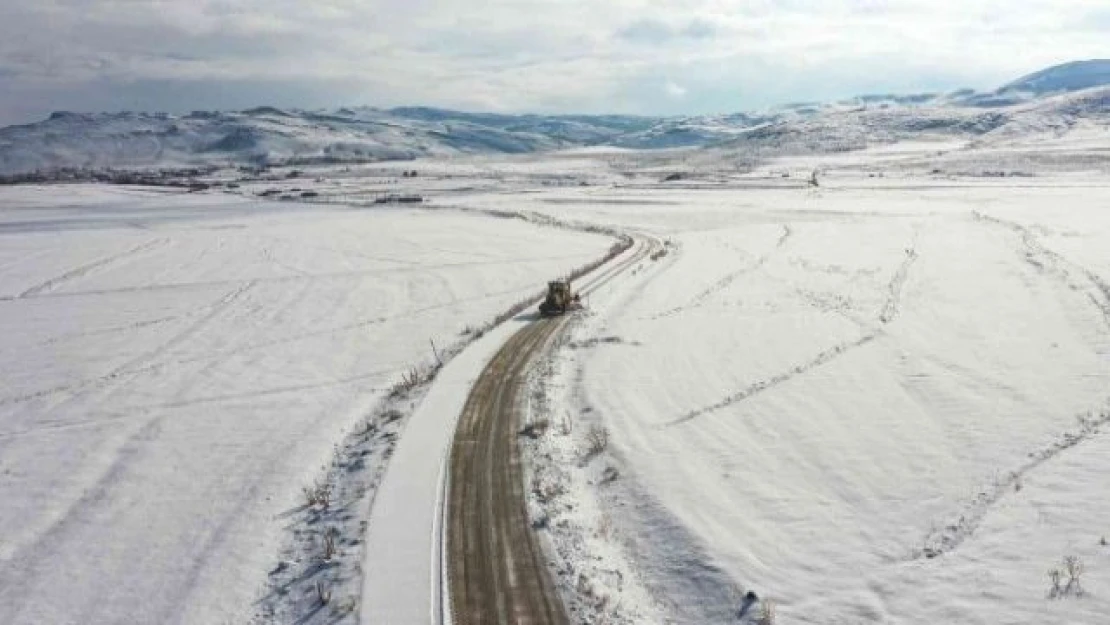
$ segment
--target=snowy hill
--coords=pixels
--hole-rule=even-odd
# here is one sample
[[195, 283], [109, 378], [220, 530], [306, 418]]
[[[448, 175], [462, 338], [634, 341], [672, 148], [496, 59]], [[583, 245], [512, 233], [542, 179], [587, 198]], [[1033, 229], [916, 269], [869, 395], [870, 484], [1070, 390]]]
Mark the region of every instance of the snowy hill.
[[818, 112], [805, 115], [793, 114], [740, 132], [723, 147], [744, 148], [765, 155], [840, 152], [914, 139], [963, 140], [985, 145], [995, 141], [1037, 137], [1046, 132], [1058, 136], [1074, 128], [1092, 126], [1110, 129], [1110, 86], [1090, 89], [1059, 95], [1019, 99], [1005, 106], [984, 106], [981, 99], [971, 104], [956, 98], [937, 97], [922, 104], [898, 105], [889, 100], [851, 105], [846, 103], [824, 107]]
[[343, 109], [332, 111], [284, 111], [268, 106], [237, 112], [196, 112], [182, 116], [128, 112], [89, 114], [58, 112], [43, 122], [0, 129], [0, 175], [63, 168], [161, 168], [212, 165], [337, 163], [408, 159], [426, 156], [475, 153], [523, 153], [605, 143], [622, 134], [646, 128], [657, 120], [623, 116], [517, 116], [474, 114], [423, 108], [409, 108], [386, 111], [371, 108]]
[[336, 163], [409, 158], [456, 153], [487, 152], [515, 153], [548, 150], [603, 139], [617, 132], [600, 125], [565, 131], [566, 139], [559, 132], [526, 126], [507, 128], [458, 115], [452, 118], [426, 119], [370, 109], [342, 109], [332, 112], [285, 111], [266, 107], [239, 112], [196, 112], [183, 116], [126, 112], [110, 114], [56, 113], [43, 122], [0, 129], [0, 173], [15, 173], [64, 167], [111, 167], [134, 168], [206, 165], [332, 162]]
[[164, 169], [185, 167], [368, 162], [475, 153], [526, 153], [599, 145], [644, 149], [723, 146], [765, 155], [847, 151], [914, 138], [933, 138], [988, 141], [997, 136], [1013, 142], [1024, 134], [1065, 133], [1076, 126], [1105, 126], [1110, 110], [1110, 61], [1082, 61], [1042, 70], [989, 93], [965, 89], [946, 94], [866, 95], [834, 103], [798, 103], [763, 111], [723, 115], [659, 118], [613, 115], [513, 115], [461, 112], [415, 106], [386, 110], [364, 107], [319, 111], [285, 110], [263, 107], [237, 112], [196, 112], [181, 116], [129, 112], [88, 114], [59, 112], [42, 122], [0, 129], [0, 176], [72, 168]]
[[1110, 59], [1098, 59], [1096, 60], [1076, 61], [1055, 66], [1030, 74], [1004, 86], [1000, 91], [1007, 92], [1025, 92], [1040, 94], [1081, 90], [1093, 87], [1110, 85]]

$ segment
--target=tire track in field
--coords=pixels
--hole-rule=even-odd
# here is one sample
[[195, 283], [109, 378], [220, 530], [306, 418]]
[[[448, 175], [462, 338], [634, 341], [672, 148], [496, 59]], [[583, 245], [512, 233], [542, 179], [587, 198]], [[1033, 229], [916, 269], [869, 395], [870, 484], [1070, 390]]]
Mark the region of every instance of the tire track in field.
[[670, 421], [663, 423], [661, 427], [670, 427], [683, 424], [699, 417], [736, 404], [818, 368], [870, 343], [882, 335], [885, 327], [897, 319], [901, 312], [902, 295], [912, 266], [918, 259], [916, 234], [913, 243], [905, 251], [905, 257], [896, 270], [886, 287], [887, 295], [879, 315], [879, 327], [852, 341], [841, 343], [822, 351], [810, 360], [799, 364], [786, 371], [753, 383], [717, 402], [692, 411]]
[[[1032, 229], [1019, 223], [997, 218], [975, 210], [972, 214], [975, 220], [1010, 230], [1021, 238], [1023, 260], [1041, 273], [1052, 273], [1069, 288], [1085, 291], [1089, 300], [1100, 312], [1106, 325], [1110, 329], [1110, 284], [1099, 275], [1087, 268], [1046, 247], [1038, 238]], [[1082, 278], [1077, 281], [1075, 274]]]
[[127, 376], [131, 376], [157, 369], [159, 365], [153, 362], [167, 352], [191, 337], [255, 286], [256, 281], [249, 281], [223, 296], [220, 300], [208, 306], [208, 311], [186, 328], [154, 348], [116, 367], [107, 373], [99, 376], [70, 384], [62, 385], [9, 397], [0, 398], [0, 406], [19, 403], [79, 392], [86, 389], [105, 385]]
[[82, 332], [77, 332], [51, 337], [34, 344], [39, 347], [98, 336], [121, 333], [173, 322], [178, 320], [187, 315], [170, 315], [147, 320]]
[[757, 271], [765, 265], [772, 254], [782, 249], [794, 233], [788, 224], [784, 224], [782, 233], [771, 251], [758, 257], [754, 263], [729, 273], [695, 296], [687, 303], [660, 313], [650, 319], [654, 320], [672, 316], [686, 310], [703, 306], [709, 298], [726, 289], [743, 275]]
[[935, 558], [955, 550], [974, 534], [992, 508], [1008, 494], [1020, 489], [1021, 480], [1029, 473], [1068, 450], [1099, 434], [1104, 426], [1110, 423], [1110, 400], [1104, 408], [1077, 416], [1078, 427], [1064, 433], [1054, 442], [1028, 455], [1030, 460], [995, 480], [967, 503], [956, 517], [930, 532], [924, 540], [924, 546], [914, 552], [910, 559]]
[[77, 267], [25, 290], [18, 295], [11, 299], [24, 299], [34, 297], [44, 292], [53, 290], [64, 283], [82, 278], [97, 270], [117, 263], [139, 254], [144, 253], [163, 246], [170, 242], [170, 238], [158, 238], [146, 242], [121, 253], [108, 256]]
[[198, 356], [176, 360], [172, 364], [188, 364], [226, 358], [239, 354], [287, 345], [318, 337], [356, 332], [371, 327], [467, 304], [515, 294], [523, 295], [527, 286], [532, 285], [532, 281], [527, 285], [520, 285], [513, 288], [447, 302], [441, 302], [390, 314], [363, 318], [344, 324], [316, 330], [298, 333], [280, 338], [254, 342], [230, 348], [223, 351], [208, 353]]
[[[1071, 448], [1100, 433], [1102, 427], [1110, 423], [1110, 399], [1104, 408], [1077, 416], [1078, 428], [1064, 432], [1055, 442], [1027, 455], [1031, 459], [999, 478], [977, 493], [953, 518], [934, 529], [924, 538], [922, 547], [914, 551], [910, 559], [935, 558], [955, 550], [973, 536], [991, 509], [1009, 493], [1015, 492], [1026, 475]], [[1011, 231], [1021, 239], [1021, 258], [1040, 273], [1051, 273], [1068, 288], [1085, 291], [1090, 300], [1102, 314], [1105, 323], [1110, 327], [1110, 286], [1095, 273], [1044, 246], [1031, 228], [1018, 223], [997, 218], [975, 210], [972, 215], [975, 220]]]
[[[329, 279], [339, 280], [401, 275], [484, 266], [522, 265], [532, 263], [579, 258], [574, 255], [555, 255], [507, 260], [498, 260], [452, 263], [411, 267], [397, 267], [326, 272], [310, 274], [251, 278], [252, 281], [262, 284], [282, 284]], [[242, 284], [247, 278], [230, 278], [220, 280], [129, 286], [58, 293], [48, 291], [38, 292], [37, 298], [67, 298], [106, 295], [123, 294], [210, 288]], [[0, 301], [10, 302], [19, 300], [23, 296], [0, 296]]]

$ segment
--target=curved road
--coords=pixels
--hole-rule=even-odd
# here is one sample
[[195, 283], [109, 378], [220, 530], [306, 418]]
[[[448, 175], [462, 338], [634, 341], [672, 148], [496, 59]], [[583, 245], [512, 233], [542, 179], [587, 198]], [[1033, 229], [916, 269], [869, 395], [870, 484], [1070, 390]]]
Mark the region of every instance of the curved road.
[[[490, 361], [474, 385], [464, 407], [451, 450], [445, 526], [445, 571], [448, 582], [450, 619], [457, 625], [516, 624], [568, 624], [569, 620], [528, 517], [521, 452], [517, 438], [521, 427], [520, 413], [528, 366], [566, 325], [569, 317], [538, 319], [515, 333]], [[638, 239], [631, 254], [587, 280], [586, 294], [658, 249], [658, 242]]]

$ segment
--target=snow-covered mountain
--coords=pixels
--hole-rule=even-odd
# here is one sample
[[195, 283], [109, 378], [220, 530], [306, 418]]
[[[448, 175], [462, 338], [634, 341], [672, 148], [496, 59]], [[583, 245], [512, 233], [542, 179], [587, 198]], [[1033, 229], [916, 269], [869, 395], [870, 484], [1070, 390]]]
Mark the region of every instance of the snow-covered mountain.
[[1094, 59], [1096, 60], [1077, 61], [1054, 66], [1025, 76], [1002, 87], [1001, 92], [1027, 92], [1037, 94], [1054, 93], [1081, 90], [1110, 84], [1110, 59]]
[[996, 138], [1013, 140], [1025, 133], [1065, 133], [1075, 125], [1110, 125], [1110, 60], [1066, 63], [1031, 74], [989, 93], [965, 89], [946, 94], [866, 95], [835, 103], [798, 103], [763, 111], [723, 115], [661, 118], [613, 115], [511, 115], [461, 112], [420, 107], [384, 110], [366, 107], [318, 111], [287, 110], [265, 107], [236, 112], [196, 112], [182, 116], [128, 112], [90, 114], [58, 112], [42, 122], [0, 129], [0, 175], [73, 168], [151, 169], [207, 166], [362, 162], [472, 153], [524, 153], [601, 144], [640, 149], [710, 146], [748, 149], [761, 154], [778, 154], [843, 151], [918, 137], [958, 138], [988, 143]]
[[842, 104], [825, 106], [817, 113], [785, 115], [778, 119], [741, 131], [723, 145], [733, 148], [744, 148], [766, 155], [846, 151], [913, 139], [961, 139], [983, 146], [999, 142], [1048, 134], [1059, 136], [1077, 127], [1099, 126], [1110, 133], [1110, 87], [1097, 87], [1081, 91], [1019, 100], [1004, 106], [984, 106], [980, 103], [969, 104], [942, 95], [921, 104], [901, 105], [886, 101], [849, 106]]
[[365, 108], [330, 111], [282, 111], [268, 106], [239, 112], [196, 112], [182, 116], [126, 112], [91, 114], [60, 112], [39, 123], [0, 129], [0, 173], [16, 173], [65, 167], [101, 168], [105, 167], [136, 168], [234, 164], [358, 162], [460, 153], [490, 152], [511, 153], [540, 151], [603, 142], [649, 122], [638, 118], [603, 117], [591, 118], [480, 115], [423, 109], [400, 109], [389, 111]]

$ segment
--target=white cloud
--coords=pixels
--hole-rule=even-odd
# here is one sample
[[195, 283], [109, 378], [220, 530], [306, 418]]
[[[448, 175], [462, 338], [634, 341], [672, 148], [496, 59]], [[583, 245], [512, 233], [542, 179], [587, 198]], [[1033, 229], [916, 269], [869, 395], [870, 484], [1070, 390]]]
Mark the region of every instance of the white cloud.
[[[387, 105], [415, 103], [478, 109], [666, 113], [738, 110], [789, 100], [829, 98], [858, 92], [993, 86], [1052, 63], [1105, 55], [1106, 26], [1110, 21], [1104, 0], [690, 0], [660, 3], [643, 0], [491, 0], [480, 5], [460, 0], [43, 0], [0, 4], [0, 116], [0, 123], [40, 116], [54, 108], [139, 108], [135, 102], [169, 109], [198, 107], [187, 100], [192, 88], [208, 106], [220, 106], [220, 91], [228, 104], [278, 96], [284, 106], [356, 103]], [[668, 98], [651, 97], [662, 83]]]

